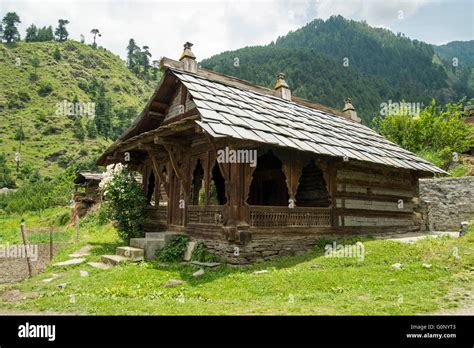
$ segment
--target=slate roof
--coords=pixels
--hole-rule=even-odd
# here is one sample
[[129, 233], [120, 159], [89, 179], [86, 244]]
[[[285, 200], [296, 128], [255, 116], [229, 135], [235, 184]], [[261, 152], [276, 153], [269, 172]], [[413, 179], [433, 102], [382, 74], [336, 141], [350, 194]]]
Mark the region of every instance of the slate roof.
[[310, 152], [318, 154], [352, 159], [419, 171], [447, 174], [446, 172], [427, 161], [393, 143], [366, 126], [349, 120], [341, 116], [245, 88], [206, 78], [202, 76], [173, 68], [168, 69], [185, 85], [192, 97], [201, 116], [201, 121], [194, 121], [213, 137], [229, 137], [248, 140]]

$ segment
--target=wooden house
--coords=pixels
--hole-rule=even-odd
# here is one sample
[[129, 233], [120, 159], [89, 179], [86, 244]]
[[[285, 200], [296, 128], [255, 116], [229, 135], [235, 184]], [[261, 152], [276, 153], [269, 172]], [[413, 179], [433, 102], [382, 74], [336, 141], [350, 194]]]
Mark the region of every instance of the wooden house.
[[149, 202], [156, 202], [147, 209], [148, 223], [143, 226], [146, 232], [169, 231], [184, 233], [196, 240], [202, 240], [211, 250], [232, 263], [247, 263], [277, 256], [301, 253], [310, 248], [324, 235], [370, 234], [420, 230], [419, 214], [418, 179], [444, 173], [441, 169], [394, 144], [361, 123], [350, 99], [346, 99], [344, 109], [338, 110], [292, 96], [283, 74], [278, 74], [274, 90], [254, 85], [248, 82], [199, 68], [189, 42], [179, 61], [163, 58], [160, 64], [163, 74], [160, 84], [136, 121], [98, 160], [98, 164], [105, 165], [120, 162], [143, 174], [143, 187]]

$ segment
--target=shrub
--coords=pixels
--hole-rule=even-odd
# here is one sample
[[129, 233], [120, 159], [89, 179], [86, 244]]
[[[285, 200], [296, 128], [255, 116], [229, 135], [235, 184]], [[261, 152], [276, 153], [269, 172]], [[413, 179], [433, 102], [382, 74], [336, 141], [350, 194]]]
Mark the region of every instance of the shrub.
[[66, 173], [49, 181], [43, 178], [35, 182], [27, 182], [20, 188], [17, 191], [4, 194], [2, 198], [2, 205], [7, 213], [17, 213], [22, 214], [29, 211], [35, 212], [40, 216], [44, 209], [59, 206], [64, 206], [68, 204], [73, 188], [72, 177]]
[[141, 236], [141, 226], [144, 221], [144, 216], [146, 204], [146, 199], [143, 194], [141, 187], [135, 180], [133, 173], [124, 168], [117, 167], [116, 170], [110, 169], [106, 174], [104, 179], [101, 183], [101, 188], [103, 188], [106, 201], [105, 207], [107, 208], [109, 218], [116, 223], [119, 236], [122, 240], [128, 243], [130, 239]]
[[57, 46], [53, 52], [53, 58], [57, 61], [59, 61], [61, 59], [61, 55], [60, 51], [58, 47]]
[[326, 245], [331, 244], [335, 241], [335, 239], [323, 236], [318, 241], [315, 246], [315, 249], [318, 251], [324, 251]]
[[174, 262], [181, 261], [187, 248], [187, 244], [189, 239], [186, 235], [177, 235], [172, 237], [167, 245], [162, 249], [158, 252], [157, 259], [162, 262]]
[[42, 81], [38, 90], [38, 94], [43, 97], [44, 97], [50, 94], [53, 90], [53, 86], [51, 82], [49, 81]]
[[205, 246], [204, 242], [200, 241], [198, 241], [193, 251], [191, 258], [193, 261], [208, 262], [215, 262], [219, 261], [219, 257], [212, 253], [208, 251], [207, 247]]
[[402, 114], [389, 115], [382, 118], [375, 118], [373, 122], [374, 128], [391, 140], [408, 150], [414, 152], [428, 160], [432, 161], [437, 165], [447, 170], [454, 161], [452, 153], [455, 152], [459, 154], [463, 152], [473, 145], [473, 138], [468, 137], [471, 131], [469, 125], [464, 122], [463, 100], [456, 104], [447, 104], [443, 107], [436, 104], [434, 99], [431, 104], [421, 111], [419, 116], [415, 117]]
[[0, 154], [0, 188], [6, 187], [8, 188], [12, 188], [16, 187], [15, 181], [14, 180], [11, 175], [11, 170], [8, 165], [7, 162], [6, 158], [4, 154]]

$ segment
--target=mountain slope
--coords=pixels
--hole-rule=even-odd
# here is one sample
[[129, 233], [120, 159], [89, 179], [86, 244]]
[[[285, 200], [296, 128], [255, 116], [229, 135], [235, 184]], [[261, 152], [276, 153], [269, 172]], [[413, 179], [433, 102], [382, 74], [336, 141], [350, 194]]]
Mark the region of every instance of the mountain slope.
[[[465, 84], [459, 83], [454, 87], [446, 67], [442, 60], [434, 61], [435, 53], [431, 45], [394, 34], [389, 30], [369, 27], [366, 23], [347, 20], [340, 16], [335, 16], [325, 21], [315, 20], [266, 46], [248, 47], [214, 56], [201, 62], [202, 67], [243, 78], [255, 83], [273, 87], [276, 73], [280, 71], [285, 72], [295, 95], [335, 107], [340, 108], [344, 97], [352, 97], [358, 111], [366, 124], [380, 112], [380, 104], [387, 101], [399, 102], [403, 101], [428, 103], [432, 97], [442, 100], [460, 98], [465, 95], [473, 95]], [[239, 58], [239, 66], [234, 66], [235, 58]]]
[[[31, 43], [19, 42], [14, 45], [0, 44], [0, 152], [6, 154], [8, 162], [13, 166], [15, 154], [19, 149], [20, 127], [22, 127], [25, 139], [22, 143], [21, 152], [22, 168], [39, 169], [41, 173], [51, 175], [57, 172], [59, 168], [89, 156], [91, 161], [112, 140], [101, 137], [91, 138], [86, 135], [83, 141], [74, 136], [78, 117], [84, 129], [89, 121], [93, 124], [94, 119], [83, 114], [79, 115], [64, 114], [63, 109], [58, 109], [65, 101], [80, 103], [97, 103], [100, 96], [97, 91], [97, 86], [105, 85], [105, 101], [111, 105], [108, 116], [116, 127], [122, 127], [131, 122], [153, 91], [153, 86], [142, 81], [133, 75], [119, 57], [101, 48], [94, 49], [89, 46], [73, 41], [65, 42], [53, 42]], [[123, 115], [126, 109], [125, 116], [118, 120], [117, 115]], [[81, 104], [90, 106], [94, 104]]]

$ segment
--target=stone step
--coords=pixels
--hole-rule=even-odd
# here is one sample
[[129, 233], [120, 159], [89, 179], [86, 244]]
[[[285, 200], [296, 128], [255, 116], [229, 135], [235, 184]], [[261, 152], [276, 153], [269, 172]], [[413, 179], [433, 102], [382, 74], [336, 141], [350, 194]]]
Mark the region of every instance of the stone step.
[[88, 262], [87, 264], [92, 267], [103, 270], [106, 270], [111, 268], [111, 266], [110, 264], [106, 264], [102, 262]]
[[146, 245], [147, 238], [131, 238], [130, 241], [130, 246], [136, 248], [145, 249]]
[[159, 239], [164, 240], [166, 232], [146, 232], [145, 234], [145, 238], [148, 239]]
[[139, 248], [128, 246], [124, 246], [122, 247], [117, 247], [116, 250], [116, 255], [123, 256], [132, 260], [133, 261], [143, 261], [144, 257], [144, 250], [143, 248]]
[[123, 256], [117, 255], [103, 255], [102, 254], [101, 259], [103, 263], [115, 266], [121, 263], [128, 262], [132, 261], [130, 259]]
[[166, 244], [167, 243], [163, 240], [153, 239], [147, 239], [146, 241], [145, 252], [145, 256], [147, 260], [151, 260], [156, 258], [156, 256], [157, 252], [163, 248]]

